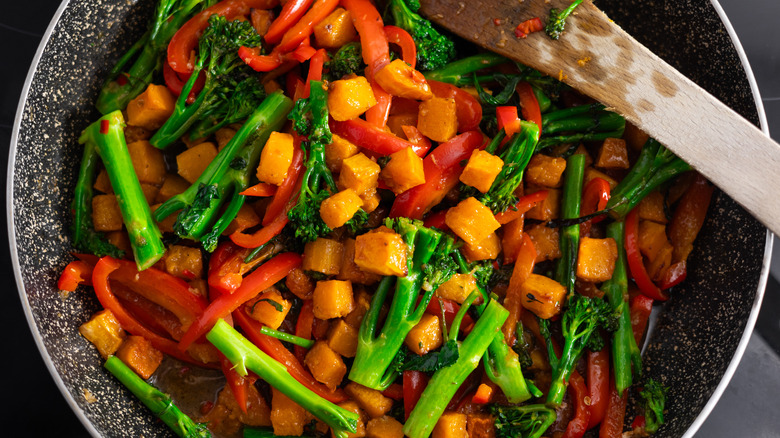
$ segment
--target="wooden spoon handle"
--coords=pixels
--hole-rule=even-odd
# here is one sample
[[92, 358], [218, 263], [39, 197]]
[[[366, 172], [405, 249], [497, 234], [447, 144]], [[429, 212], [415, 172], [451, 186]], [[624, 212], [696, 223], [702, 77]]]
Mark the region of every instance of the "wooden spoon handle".
[[570, 1], [554, 0], [548, 3], [541, 0], [479, 2], [479, 6], [462, 0], [422, 0], [422, 13], [438, 24], [463, 37], [502, 55], [560, 79], [585, 94], [603, 103], [658, 140], [727, 193], [773, 232], [780, 233], [780, 201], [777, 196], [780, 185], [780, 146], [745, 119], [677, 71], [627, 34], [588, 0], [584, 1], [568, 19], [565, 32], [556, 42], [540, 31], [523, 39], [515, 37], [513, 32], [516, 24], [533, 17], [547, 18], [550, 7], [566, 8]]

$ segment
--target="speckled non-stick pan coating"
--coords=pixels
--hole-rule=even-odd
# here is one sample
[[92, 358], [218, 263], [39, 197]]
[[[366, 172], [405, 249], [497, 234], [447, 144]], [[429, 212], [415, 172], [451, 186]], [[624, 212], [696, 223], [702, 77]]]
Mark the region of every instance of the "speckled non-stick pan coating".
[[[150, 14], [152, 1], [72, 0], [57, 22], [34, 70], [17, 135], [16, 148], [11, 150], [12, 186], [8, 188], [13, 216], [11, 239], [15, 240], [22, 299], [28, 309], [31, 325], [43, 351], [78, 415], [85, 419], [93, 434], [103, 436], [167, 436], [172, 434], [101, 367], [102, 361], [92, 346], [76, 331], [100, 305], [87, 287], [63, 297], [54, 285], [61, 269], [71, 260], [68, 233], [70, 203], [81, 151], [76, 139], [81, 130], [99, 115], [93, 106], [101, 81], [120, 53], [140, 35]], [[698, 417], [728, 369], [752, 314], [757, 312], [768, 232], [726, 196], [717, 191], [709, 216], [697, 242], [686, 283], [676, 291], [658, 319], [645, 356], [645, 373], [670, 386], [667, 421], [659, 437], [681, 437]], [[707, 0], [611, 0], [597, 3], [618, 23], [663, 58], [756, 124], [759, 117], [747, 78], [731, 39], [711, 4]]]

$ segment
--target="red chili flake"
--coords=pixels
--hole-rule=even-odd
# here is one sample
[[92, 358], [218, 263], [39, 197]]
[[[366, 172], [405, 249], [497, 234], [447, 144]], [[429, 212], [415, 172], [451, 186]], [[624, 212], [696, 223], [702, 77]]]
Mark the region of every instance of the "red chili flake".
[[204, 415], [208, 414], [213, 408], [215, 404], [211, 401], [205, 401], [201, 403], [200, 410], [201, 414]]
[[526, 38], [528, 34], [541, 31], [544, 29], [544, 25], [539, 17], [535, 17], [519, 24], [514, 31], [515, 36], [519, 38]]
[[100, 132], [102, 134], [107, 134], [109, 130], [109, 121], [105, 119], [103, 119], [102, 121], [101, 119]]
[[119, 86], [123, 86], [127, 84], [128, 83], [128, 79], [125, 73], [122, 73], [117, 77], [116, 81]]
[[496, 26], [500, 26], [503, 22], [502, 20], [498, 18], [494, 18], [493, 20], [493, 24]]

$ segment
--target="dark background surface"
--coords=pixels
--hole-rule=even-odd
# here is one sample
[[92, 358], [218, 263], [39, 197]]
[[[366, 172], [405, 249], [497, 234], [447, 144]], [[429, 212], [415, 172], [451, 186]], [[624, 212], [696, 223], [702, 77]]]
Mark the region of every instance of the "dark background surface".
[[[0, 320], [4, 329], [4, 356], [0, 364], [0, 375], [5, 400], [2, 412], [2, 435], [17, 436], [43, 436], [88, 437], [87, 433], [60, 393], [42, 360], [30, 333], [17, 291], [8, 251], [3, 249], [0, 253], [0, 266], [8, 288], [0, 297]], [[777, 414], [776, 398], [780, 389], [780, 284], [771, 276], [758, 323], [741, 364], [718, 405], [702, 427], [696, 437], [780, 437], [780, 418]], [[19, 1], [1, 0], [0, 5], [0, 42], [3, 46], [5, 58], [0, 73], [0, 164], [4, 182], [13, 122], [21, 92], [28, 70], [41, 38], [60, 2], [55, 0], [35, 0]], [[767, 114], [770, 131], [775, 131], [773, 137], [780, 140], [780, 25], [780, 0], [721, 0], [721, 4], [726, 11], [745, 49], [757, 80]], [[780, 257], [774, 257], [773, 275], [780, 278]], [[0, 247], [8, 248], [7, 233], [0, 231]], [[4, 218], [1, 230], [8, 229]]]

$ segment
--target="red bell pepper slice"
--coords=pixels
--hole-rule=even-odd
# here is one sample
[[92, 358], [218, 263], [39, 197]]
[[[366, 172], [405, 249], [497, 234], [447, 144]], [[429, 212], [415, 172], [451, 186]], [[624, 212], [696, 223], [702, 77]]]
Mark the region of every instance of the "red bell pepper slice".
[[[424, 157], [432, 147], [432, 144], [430, 140], [422, 134], [416, 126], [408, 125], [402, 125], [401, 128], [410, 143], [417, 146], [417, 149], [414, 149], [415, 154], [421, 157]], [[393, 100], [395, 101], [395, 97]]]
[[410, 65], [413, 69], [416, 68], [417, 52], [416, 45], [413, 39], [409, 33], [403, 29], [399, 27], [391, 25], [386, 25], [384, 28], [385, 35], [389, 43], [397, 45], [400, 49], [400, 56], [403, 61]]
[[653, 300], [641, 294], [637, 294], [630, 299], [630, 312], [632, 329], [637, 345], [641, 345], [642, 338], [646, 329], [649, 318], [652, 311]]
[[440, 230], [445, 231], [449, 230], [449, 228], [446, 224], [446, 214], [449, 209], [446, 209], [427, 215], [424, 221], [424, 226], [430, 228], [434, 227]]
[[692, 250], [694, 241], [703, 225], [714, 189], [704, 177], [696, 173], [691, 184], [679, 201], [668, 227], [668, 235], [674, 249], [673, 254], [673, 262], [685, 261]]
[[285, 179], [278, 189], [267, 209], [263, 218], [262, 225], [267, 226], [273, 222], [278, 220], [278, 217], [282, 215], [286, 216], [288, 210], [292, 207], [291, 203], [297, 198], [297, 192], [296, 188], [303, 170], [303, 152], [301, 146], [301, 137], [293, 134], [294, 146], [293, 157]]
[[387, 92], [378, 84], [374, 81], [372, 79], [370, 84], [377, 103], [368, 109], [365, 114], [367, 122], [377, 127], [382, 129], [386, 126], [393, 98], [393, 96]]
[[251, 47], [241, 46], [238, 51], [238, 56], [252, 69], [259, 72], [269, 72], [281, 66], [285, 60], [281, 54], [275, 50], [267, 55], [261, 55], [259, 47]]
[[132, 291], [127, 287], [118, 282], [114, 281], [111, 284], [111, 290], [116, 297], [129, 314], [145, 327], [161, 336], [175, 340], [180, 339], [184, 332], [178, 318], [170, 312], [158, 305]]
[[188, 74], [194, 70], [194, 60], [193, 53], [197, 46], [201, 34], [208, 25], [209, 18], [214, 14], [226, 17], [228, 20], [249, 14], [251, 9], [270, 9], [277, 5], [278, 0], [224, 0], [195, 15], [182, 26], [174, 35], [169, 43], [167, 51], [167, 62], [175, 72], [182, 74]]
[[283, 214], [279, 214], [272, 222], [252, 234], [245, 234], [241, 232], [235, 232], [229, 236], [233, 243], [244, 248], [256, 248], [266, 243], [276, 236], [280, 234], [289, 221], [289, 220], [285, 211]]
[[639, 220], [638, 209], [634, 208], [626, 217], [625, 222], [625, 240], [624, 245], [630, 272], [640, 291], [644, 295], [655, 300], [664, 301], [670, 298], [653, 283], [645, 268], [639, 248], [638, 238], [639, 230]]
[[290, 252], [277, 255], [262, 265], [244, 279], [240, 287], [231, 294], [220, 296], [210, 303], [203, 313], [189, 328], [180, 341], [178, 348], [183, 351], [210, 329], [218, 319], [226, 317], [244, 303], [266, 289], [287, 276], [292, 269], [300, 266], [302, 260], [299, 254]]
[[528, 82], [521, 82], [515, 87], [518, 93], [522, 114], [524, 119], [531, 122], [536, 123], [541, 132], [542, 124], [542, 118], [540, 106], [531, 86]]
[[392, 400], [397, 401], [402, 400], [404, 397], [403, 390], [403, 386], [397, 383], [393, 383], [386, 389], [381, 393], [385, 396], [392, 399]]
[[429, 377], [421, 371], [409, 370], [404, 371], [402, 376], [404, 397], [403, 397], [405, 417], [407, 419], [419, 400], [428, 383]]
[[662, 273], [662, 276], [659, 282], [659, 287], [664, 290], [680, 284], [687, 276], [687, 262], [684, 260], [673, 264], [665, 269]]
[[322, 79], [323, 66], [328, 59], [328, 55], [326, 49], [319, 49], [311, 56], [305, 86], [303, 98], [309, 98], [311, 80], [312, 81], [318, 81]]
[[454, 98], [456, 105], [456, 110], [458, 122], [458, 132], [464, 132], [478, 129], [480, 123], [482, 118], [482, 107], [476, 98], [467, 92], [453, 85], [433, 80], [427, 80], [428, 83], [434, 95], [443, 98]]
[[[186, 79], [182, 79], [170, 66], [168, 63], [163, 63], [163, 75], [167, 87], [175, 96], [179, 96], [189, 76], [188, 74]], [[187, 99], [187, 103], [190, 104], [194, 101], [197, 95], [202, 89], [205, 83], [205, 74], [201, 73], [194, 84]]]
[[278, 17], [272, 22], [267, 32], [264, 36], [264, 40], [269, 44], [275, 44], [279, 43], [286, 32], [295, 25], [308, 9], [313, 0], [287, 0], [283, 5]]
[[277, 186], [270, 184], [261, 182], [257, 184], [246, 189], [238, 194], [245, 196], [266, 197], [273, 196], [277, 190]]
[[569, 388], [571, 397], [574, 401], [575, 409], [575, 416], [570, 420], [564, 433], [562, 438], [581, 438], [585, 433], [588, 427], [590, 419], [590, 409], [586, 400], [589, 396], [589, 392], [582, 377], [577, 371], [573, 371], [569, 380]]
[[[602, 178], [595, 177], [584, 186], [582, 198], [581, 216], [586, 216], [592, 214], [605, 208], [610, 198], [611, 189], [608, 182]], [[587, 235], [590, 231], [592, 224], [602, 221], [607, 215], [601, 215], [585, 222], [580, 225], [580, 231], [581, 235]]]
[[286, 53], [294, 49], [312, 34], [314, 26], [327, 17], [338, 6], [339, 0], [316, 0], [309, 10], [288, 30], [284, 34], [278, 45], [275, 49], [282, 53]]
[[384, 25], [381, 16], [374, 5], [368, 0], [343, 0], [342, 4], [351, 15], [356, 29], [359, 35], [362, 49], [362, 56], [364, 61], [368, 67], [367, 75], [369, 79], [373, 78], [373, 75], [390, 62], [388, 41], [385, 34]]
[[627, 400], [627, 390], [620, 395], [615, 387], [614, 378], [611, 378], [608, 404], [605, 417], [601, 423], [599, 431], [599, 438], [621, 438], [622, 436]]
[[317, 49], [313, 48], [310, 43], [309, 37], [307, 37], [296, 49], [292, 51], [291, 55], [293, 59], [294, 59], [300, 63], [302, 63], [312, 58], [317, 51]]
[[69, 263], [63, 270], [57, 282], [58, 289], [70, 292], [74, 292], [79, 285], [91, 285], [91, 281], [93, 266], [90, 264], [81, 260], [76, 260]]
[[520, 120], [517, 107], [513, 106], [498, 106], [496, 109], [496, 116], [499, 130], [504, 129], [508, 138], [521, 130]]
[[330, 125], [331, 131], [335, 134], [362, 148], [380, 155], [385, 156], [404, 149], [411, 147], [419, 157], [422, 147], [398, 137], [393, 134], [378, 127], [365, 120], [357, 118], [345, 121], [339, 121], [331, 120]]
[[457, 185], [459, 176], [462, 171], [461, 161], [468, 159], [475, 148], [480, 147], [483, 142], [483, 135], [478, 131], [469, 131], [459, 135], [440, 145], [431, 152], [423, 161], [426, 182], [410, 189], [396, 197], [389, 214], [390, 217], [408, 217], [414, 219], [421, 219], [425, 213], [442, 200], [449, 190]]
[[635, 431], [643, 430], [645, 428], [646, 424], [646, 419], [643, 415], [639, 415], [635, 417], [636, 418], [632, 421], [631, 426], [632, 430]]
[[502, 225], [506, 224], [521, 217], [525, 213], [531, 209], [540, 202], [544, 201], [547, 197], [549, 192], [546, 190], [541, 190], [536, 192], [520, 197], [514, 207], [495, 215], [495, 219]]
[[605, 416], [609, 397], [609, 381], [610, 377], [609, 370], [609, 351], [605, 348], [597, 352], [587, 351], [587, 380], [588, 392], [590, 399], [590, 418], [587, 426], [587, 430], [593, 428], [601, 422]]
[[516, 327], [523, 311], [521, 286], [527, 279], [533, 271], [535, 265], [536, 255], [536, 250], [532, 240], [527, 233], [523, 233], [522, 242], [515, 257], [515, 262], [504, 301], [504, 307], [509, 311], [509, 315], [506, 320], [502, 328], [503, 333], [508, 345], [514, 345], [516, 338]]
[[491, 401], [493, 392], [493, 388], [489, 385], [482, 383], [484, 384], [480, 384], [472, 398], [471, 402], [475, 404], [486, 404]]
[[243, 274], [241, 267], [244, 263], [244, 260], [250, 251], [238, 246], [231, 242], [226, 241], [219, 244], [217, 248], [209, 259], [208, 280], [209, 288], [212, 300], [221, 295], [231, 294], [240, 286], [243, 281]]
[[[457, 302], [436, 296], [431, 299], [426, 307], [426, 313], [440, 317], [443, 311], [446, 324], [450, 326], [454, 320], [455, 317], [460, 309], [460, 306]], [[465, 314], [461, 323], [461, 327], [465, 329], [473, 324], [474, 322], [470, 315]]]
[[[314, 323], [313, 304], [313, 300], [305, 300], [299, 313], [295, 328], [295, 335], [305, 339], [312, 339], [312, 328]], [[307, 349], [297, 345], [294, 345], [294, 350], [296, 358], [301, 362], [303, 362], [307, 351]]]
[[515, 28], [514, 33], [516, 37], [524, 39], [531, 33], [538, 32], [544, 30], [544, 24], [539, 17], [535, 17], [525, 21], [521, 23]]
[[237, 372], [233, 364], [221, 353], [219, 352], [221, 368], [228, 384], [240, 409], [246, 414], [248, 406], [248, 387], [250, 384], [250, 380], [248, 377], [242, 376]]

